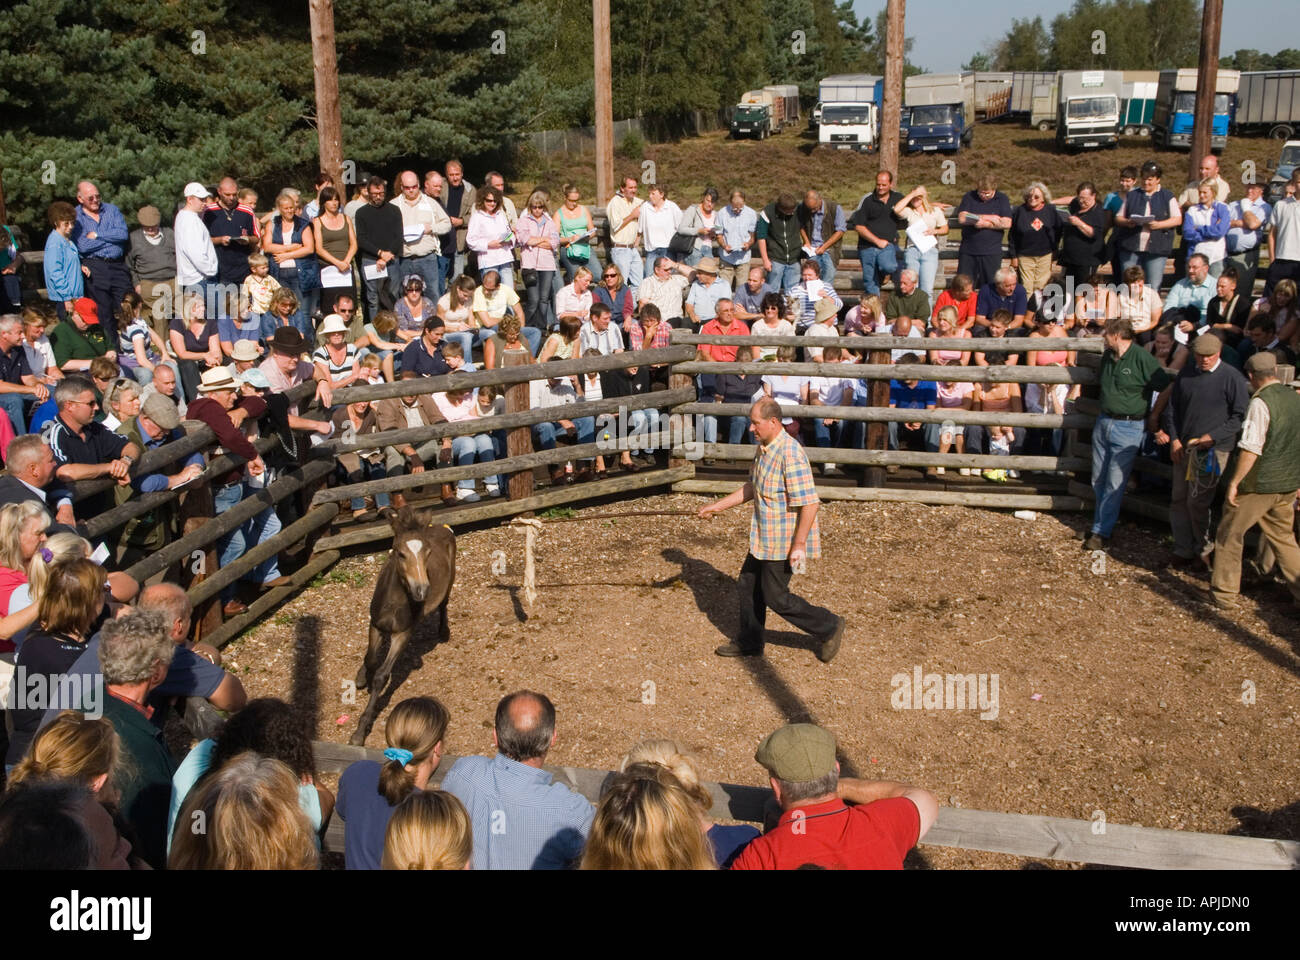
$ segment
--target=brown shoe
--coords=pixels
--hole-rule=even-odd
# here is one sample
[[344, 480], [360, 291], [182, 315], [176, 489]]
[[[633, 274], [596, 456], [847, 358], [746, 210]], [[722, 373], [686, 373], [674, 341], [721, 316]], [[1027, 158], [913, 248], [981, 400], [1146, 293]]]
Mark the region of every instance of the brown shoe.
[[236, 598], [225, 603], [222, 609], [223, 615], [227, 620], [247, 612], [248, 606]]
[[290, 576], [282, 575], [271, 580], [261, 583], [261, 589], [266, 590], [272, 589], [289, 585], [293, 581]]
[[574, 474], [572, 483], [585, 483], [591, 481], [596, 478], [591, 468], [585, 467], [580, 469]]

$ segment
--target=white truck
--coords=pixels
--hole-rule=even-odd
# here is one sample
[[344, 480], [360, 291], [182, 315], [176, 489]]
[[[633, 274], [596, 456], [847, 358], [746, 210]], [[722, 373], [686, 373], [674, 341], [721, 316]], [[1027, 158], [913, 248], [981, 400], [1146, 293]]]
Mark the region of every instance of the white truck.
[[820, 145], [837, 149], [873, 152], [877, 149], [879, 140], [881, 99], [883, 95], [883, 78], [876, 75], [852, 74], [826, 77], [819, 84], [820, 114], [818, 121], [818, 140]]
[[1121, 120], [1120, 106], [1123, 89], [1123, 75], [1121, 71], [1061, 71], [1057, 78], [1058, 99], [1056, 129], [1057, 150], [1089, 149], [1102, 147], [1113, 148], [1117, 147]]

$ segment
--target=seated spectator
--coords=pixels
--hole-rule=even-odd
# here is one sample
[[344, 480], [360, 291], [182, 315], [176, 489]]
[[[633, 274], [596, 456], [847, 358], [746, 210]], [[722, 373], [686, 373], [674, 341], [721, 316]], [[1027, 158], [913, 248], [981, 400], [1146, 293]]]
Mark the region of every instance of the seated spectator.
[[[749, 329], [753, 336], [796, 336], [795, 325], [781, 316], [784, 305], [784, 299], [781, 294], [773, 292], [765, 295], [761, 303], [761, 314], [754, 321]], [[763, 361], [776, 357], [778, 346], [765, 346], [755, 344], [754, 349], [754, 360]]]
[[1230, 266], [1220, 273], [1216, 282], [1216, 294], [1207, 307], [1206, 319], [1211, 331], [1228, 346], [1237, 347], [1245, 333], [1245, 327], [1251, 311], [1250, 296], [1237, 293], [1237, 270]]
[[104, 414], [102, 425], [111, 430], [117, 431], [122, 424], [132, 419], [140, 412], [140, 385], [128, 377], [120, 377], [113, 381], [103, 393], [102, 405]]
[[[933, 326], [928, 337], [936, 339], [946, 338], [973, 339], [969, 329], [958, 325], [958, 310], [954, 306], [946, 305], [935, 312]], [[959, 350], [931, 350], [929, 354], [929, 362], [966, 365], [970, 363], [971, 352]]]
[[444, 322], [444, 340], [460, 343], [467, 359], [472, 358], [475, 342], [482, 344], [492, 334], [489, 329], [480, 327], [472, 307], [476, 285], [471, 277], [463, 275], [455, 280], [437, 302], [436, 313]]
[[[725, 297], [718, 300], [716, 305], [717, 315], [702, 326], [699, 332], [704, 335], [715, 336], [748, 336], [751, 332], [749, 326], [737, 318], [733, 302]], [[715, 362], [731, 362], [736, 359], [739, 345], [703, 344], [699, 346], [704, 358]]]
[[574, 270], [572, 282], [561, 288], [555, 295], [555, 310], [557, 323], [568, 317], [577, 321], [579, 327], [587, 321], [593, 300], [591, 287], [593, 276], [590, 270], [585, 266], [579, 266]]
[[152, 381], [156, 366], [166, 361], [167, 351], [162, 339], [153, 329], [143, 315], [144, 300], [132, 290], [124, 296], [118, 312], [118, 340], [117, 360], [125, 373], [143, 386]]
[[935, 301], [932, 317], [936, 316], [943, 307], [952, 306], [957, 310], [957, 326], [961, 329], [971, 329], [974, 325], [978, 301], [971, 278], [967, 275], [958, 273], [951, 278], [946, 289], [939, 294]]
[[[110, 430], [93, 420], [97, 405], [93, 383], [84, 377], [75, 375], [64, 378], [55, 389], [54, 396], [59, 412], [47, 436], [57, 464], [56, 477], [64, 482], [110, 477], [123, 486], [130, 484], [129, 470], [142, 454], [141, 449], [125, 437]], [[112, 498], [110, 494], [100, 493], [81, 501], [85, 516], [94, 516], [111, 508]]]
[[[925, 424], [925, 447], [928, 451], [946, 454], [951, 449], [958, 454], [964, 453], [965, 432], [962, 426], [946, 422]], [[972, 410], [974, 384], [968, 381], [935, 381], [937, 410]], [[936, 351], [932, 363], [939, 365], [950, 365], [954, 362], [945, 356], [943, 351]], [[944, 474], [945, 467], [931, 467], [926, 470], [927, 475], [939, 476]], [[970, 468], [961, 467], [958, 474], [968, 477], [971, 473]]]
[[[934, 382], [915, 379], [898, 380], [893, 378], [890, 382], [889, 408], [897, 409], [933, 410], [937, 403], [937, 389]], [[906, 449], [913, 450], [924, 450], [924, 424], [920, 422], [900, 422], [890, 420], [889, 425], [889, 449], [894, 450]], [[914, 365], [921, 361], [916, 353], [906, 353], [899, 360], [899, 364]]]
[[[477, 404], [473, 389], [465, 387], [434, 394], [433, 399], [444, 419], [450, 423], [478, 420]], [[495, 457], [492, 440], [487, 432], [451, 437], [452, 458], [456, 466], [471, 466], [474, 462], [485, 463], [494, 461]], [[472, 503], [480, 501], [480, 497], [475, 491], [475, 480], [471, 477], [459, 480], [456, 496], [458, 502]], [[494, 474], [485, 478], [485, 491], [489, 497], [501, 497], [501, 490]]]
[[672, 740], [647, 740], [633, 747], [623, 759], [619, 768], [622, 773], [630, 772], [633, 765], [656, 765], [664, 768], [675, 777], [681, 788], [697, 806], [697, 813], [709, 844], [714, 862], [725, 870], [750, 841], [760, 835], [758, 830], [746, 824], [730, 825], [716, 824], [709, 818], [714, 799], [705, 785], [699, 761], [687, 752], [683, 746]]
[[[495, 757], [465, 756], [456, 762], [443, 780], [442, 788], [459, 798], [469, 812], [473, 829], [473, 869], [564, 869], [579, 859], [595, 812], [588, 800], [553, 781], [543, 766], [556, 737], [554, 707], [544, 695], [524, 690], [505, 696], [497, 706], [493, 739], [498, 751]], [[493, 829], [493, 823], [507, 823], [507, 830]]]
[[[980, 366], [999, 365], [1015, 366], [1019, 363], [1019, 353], [997, 350], [977, 351], [973, 353], [975, 364]], [[1002, 308], [994, 312], [989, 319], [989, 324], [985, 329], [989, 338], [999, 339], [1008, 335], [1008, 327], [1012, 318], [1009, 310]]]
[[0, 800], [0, 870], [130, 870], [131, 846], [119, 833], [112, 816], [89, 789], [79, 783], [52, 779], [31, 781], [6, 792]]
[[418, 790], [410, 793], [397, 807], [388, 823], [384, 841], [382, 870], [469, 870], [473, 854], [473, 838], [469, 816], [460, 800], [451, 794], [440, 790]]
[[1267, 315], [1258, 315], [1247, 322], [1247, 337], [1240, 341], [1236, 351], [1242, 362], [1259, 352], [1272, 351], [1282, 358], [1279, 362], [1294, 364], [1296, 355], [1294, 351], [1282, 341], [1276, 332], [1272, 318]]
[[342, 317], [336, 313], [325, 317], [317, 332], [319, 343], [312, 356], [317, 379], [328, 379], [336, 389], [354, 385], [361, 377], [358, 350], [354, 344], [347, 342], [348, 328]]
[[656, 763], [632, 763], [616, 776], [600, 798], [580, 864], [582, 870], [716, 870], [714, 854], [705, 835], [699, 804], [667, 767]]
[[1203, 254], [1192, 253], [1187, 257], [1187, 275], [1174, 284], [1165, 299], [1162, 322], [1176, 322], [1180, 331], [1191, 337], [1207, 331], [1205, 316], [1210, 300], [1217, 294], [1215, 280], [1210, 276], [1208, 260]]
[[168, 750], [161, 730], [149, 722], [148, 695], [165, 680], [175, 649], [161, 615], [151, 611], [136, 611], [105, 622], [101, 630], [99, 654], [106, 696], [103, 705], [104, 715], [113, 725], [121, 738], [124, 776], [121, 786], [121, 809], [139, 841], [138, 854], [157, 870], [165, 865], [167, 813], [171, 782], [176, 766]]
[[[303, 357], [307, 350], [307, 343], [300, 331], [291, 326], [278, 327], [268, 343], [270, 354], [257, 368], [264, 373], [272, 391], [282, 393], [302, 383], [314, 380], [317, 385], [314, 401], [324, 408], [332, 406], [332, 381]], [[289, 413], [296, 417], [299, 413], [299, 405], [295, 403], [289, 406]]]
[[[752, 405], [756, 399], [764, 394], [763, 384], [764, 378], [761, 374], [742, 374], [738, 372], [718, 375], [715, 381], [715, 401], [720, 403]], [[726, 434], [729, 444], [750, 443], [749, 419], [748, 414], [727, 416]], [[754, 359], [753, 353], [760, 348], [743, 345], [737, 347], [736, 362], [747, 363]]]
[[[6, 656], [0, 660], [0, 695], [7, 694], [14, 667], [9, 656], [17, 648], [12, 638], [23, 636], [37, 620], [37, 607], [30, 602], [29, 571], [32, 559], [46, 542], [46, 531], [50, 521], [49, 515], [39, 501], [26, 500], [7, 504], [0, 511], [0, 653]], [[7, 703], [6, 696], [0, 703]]]
[[[653, 259], [653, 271], [642, 280], [637, 292], [637, 311], [644, 317], [644, 306], [655, 306], [666, 328], [680, 325], [683, 314], [683, 302], [688, 287], [691, 268], [675, 263], [664, 255]], [[632, 334], [635, 329], [634, 323], [630, 328], [625, 328], [625, 332]]]
[[[1001, 454], [1018, 453], [1025, 439], [1025, 429], [1006, 426], [972, 426], [967, 435], [967, 442], [974, 452], [997, 455]], [[972, 410], [984, 412], [1023, 412], [1020, 384], [1004, 383], [975, 384], [972, 394]], [[989, 469], [982, 474], [987, 479], [999, 482], [1019, 476], [1015, 470]]]
[[834, 736], [819, 726], [803, 723], [782, 727], [762, 741], [754, 757], [768, 772], [771, 786], [781, 813], [776, 827], [746, 845], [731, 869], [796, 869], [809, 865], [826, 869], [901, 869], [907, 852], [919, 843], [939, 816], [938, 800], [927, 790], [895, 781], [840, 778]]
[[29, 367], [36, 378], [47, 386], [53, 386], [55, 382], [63, 377], [63, 373], [59, 368], [46, 330], [59, 321], [56, 314], [49, 302], [33, 303], [23, 308], [22, 317], [24, 340], [24, 347]]
[[[534, 445], [539, 450], [555, 450], [557, 437], [564, 436], [572, 438], [578, 445], [594, 443], [595, 417], [588, 416], [534, 424], [532, 428]], [[556, 408], [578, 402], [577, 377], [554, 377], [544, 380], [534, 380], [530, 382], [530, 409]], [[594, 479], [594, 471], [590, 460], [582, 460], [576, 473], [571, 476], [567, 475], [564, 464], [551, 464], [550, 469], [551, 484], [584, 482]]]
[[[1123, 272], [1123, 285], [1116, 292], [1116, 317], [1129, 320], [1140, 343], [1144, 345], [1150, 341], [1159, 322], [1163, 309], [1158, 292], [1145, 283], [1145, 272], [1140, 265], [1132, 265]], [[1095, 315], [1081, 314], [1076, 306], [1076, 317], [1083, 315], [1085, 319], [1103, 326], [1109, 314]], [[1093, 274], [1088, 283], [1096, 290], [1101, 287], [1099, 274]]]
[[[839, 337], [838, 322], [838, 308], [833, 300], [827, 299], [820, 299], [815, 305], [814, 322], [803, 330], [804, 335], [811, 337]], [[803, 349], [807, 360], [816, 362], [822, 359], [823, 347], [808, 346]]]
[[426, 321], [423, 335], [417, 340], [412, 340], [402, 352], [401, 365], [404, 374], [408, 372], [425, 377], [445, 375], [451, 371], [446, 361], [440, 346], [444, 330], [443, 322], [434, 314]]
[[[581, 321], [570, 312], [561, 317], [557, 331], [550, 334], [537, 358], [538, 362], [546, 362], [553, 358], [563, 360], [576, 359], [580, 354], [581, 349], [580, 336], [582, 329], [589, 321]], [[579, 267], [579, 271], [586, 269]]]
[[[620, 324], [612, 322], [611, 308], [603, 302], [597, 302], [592, 305], [589, 320], [582, 325], [579, 331], [579, 351], [582, 356], [588, 356], [593, 348], [601, 357], [623, 352], [624, 348], [624, 340]], [[606, 270], [618, 270], [611, 266]]]
[[[1155, 329], [1153, 339], [1146, 347], [1160, 362], [1162, 368], [1172, 373], [1177, 373], [1185, 364], [1190, 353], [1188, 347], [1177, 342], [1175, 335], [1175, 326], [1171, 324], [1164, 324]], [[1246, 349], [1244, 340], [1241, 348]]]
[[402, 297], [397, 301], [394, 310], [398, 320], [397, 336], [399, 341], [408, 344], [418, 340], [427, 321], [438, 314], [435, 303], [425, 296], [426, 285], [424, 279], [418, 274], [413, 273], [406, 276], [402, 282]]
[[737, 285], [734, 296], [737, 317], [751, 325], [763, 315], [763, 303], [768, 295], [779, 294], [779, 290], [765, 282], [766, 274], [763, 267], [758, 263], [749, 267], [746, 281]]
[[298, 781], [291, 769], [278, 760], [262, 757], [250, 751], [237, 757], [194, 787], [177, 820], [183, 825], [201, 822], [207, 826], [203, 832], [182, 827], [176, 833], [167, 865], [171, 870], [264, 870], [317, 869], [319, 856], [311, 823], [299, 804]]
[[1294, 350], [1300, 333], [1300, 305], [1297, 301], [1297, 286], [1295, 281], [1288, 278], [1278, 282], [1270, 296], [1261, 297], [1253, 306], [1251, 316], [1266, 316], [1271, 319], [1280, 339]]
[[997, 271], [992, 281], [979, 291], [972, 333], [976, 336], [992, 336], [990, 329], [992, 315], [1001, 308], [1010, 312], [1004, 335], [1020, 336], [1027, 334], [1026, 315], [1028, 308], [1028, 297], [1024, 286], [1019, 283], [1015, 270], [1004, 268]]
[[223, 355], [220, 347], [217, 321], [206, 319], [205, 308], [202, 298], [194, 297], [186, 300], [184, 318], [178, 317], [170, 322], [169, 335], [172, 351], [176, 358], [182, 386], [186, 397], [196, 397], [198, 384], [203, 372], [221, 365]]
[[930, 316], [930, 304], [928, 296], [919, 289], [916, 271], [909, 268], [900, 271], [897, 289], [890, 293], [885, 305], [885, 316], [887, 321], [896, 324], [901, 319], [906, 318], [917, 331], [917, 336], [922, 336]]
[[541, 346], [543, 331], [536, 327], [528, 326], [519, 297], [512, 287], [502, 284], [499, 270], [487, 270], [482, 274], [481, 284], [474, 292], [471, 308], [481, 329], [480, 338], [484, 340], [485, 365], [490, 368], [494, 365], [488, 358], [489, 348], [496, 345], [485, 338], [495, 334], [502, 319], [509, 313], [518, 319], [522, 336], [532, 356], [537, 356]]
[[121, 740], [111, 722], [103, 717], [88, 717], [83, 711], [63, 710], [37, 733], [27, 754], [8, 774], [7, 785], [11, 788], [22, 782], [61, 780], [74, 782], [86, 787], [103, 803], [116, 804], [119, 798], [118, 781], [124, 774], [121, 762]]
[[141, 394], [142, 403], [148, 400], [149, 396], [156, 394], [164, 397], [176, 407], [179, 415], [184, 417], [187, 409], [177, 378], [176, 374], [170, 365], [163, 364], [156, 368], [153, 381], [144, 387]]
[[242, 340], [235, 343], [230, 354], [230, 363], [226, 364], [226, 368], [233, 377], [255, 367], [262, 358], [262, 350], [256, 341]]
[[[638, 320], [628, 332], [629, 349], [635, 351], [646, 349], [659, 349], [671, 346], [671, 327], [662, 316], [658, 307], [650, 302], [641, 307]], [[660, 385], [658, 389], [667, 389], [669, 370], [667, 363], [650, 364], [649, 371], [649, 378], [652, 383]]]
[[[386, 474], [384, 450], [377, 446], [372, 448], [351, 451], [337, 454], [336, 478], [340, 484], [350, 485], [384, 478]], [[335, 409], [332, 415], [334, 434], [342, 444], [351, 444], [370, 434], [378, 432], [377, 415], [369, 400], [360, 400]], [[352, 497], [351, 503], [354, 520], [369, 514], [367, 501], [372, 501], [374, 508], [381, 509], [389, 505], [389, 494], [381, 492], [372, 497]]]
[[238, 710], [215, 736], [203, 739], [188, 753], [172, 777], [167, 825], [168, 849], [173, 846], [178, 816], [192, 789], [202, 781], [220, 771], [231, 761], [250, 752], [281, 762], [293, 772], [299, 782], [298, 801], [317, 835], [322, 834], [334, 809], [335, 797], [328, 788], [314, 784], [317, 777], [310, 733], [300, 714], [284, 701], [272, 698], [258, 698]]
[[[852, 388], [848, 379], [828, 375], [809, 377], [809, 404], [816, 406], [852, 406]], [[848, 424], [839, 419], [818, 417], [807, 422], [811, 425], [813, 445], [823, 448], [843, 446]], [[822, 363], [829, 369], [839, 370], [842, 352], [839, 347], [833, 346], [819, 350], [817, 361]], [[836, 476], [842, 474], [834, 462], [823, 462], [822, 467], [823, 476]], [[844, 396], [847, 388], [848, 396]]]
[[[774, 399], [783, 407], [809, 405], [809, 377], [799, 375], [779, 374], [769, 374], [762, 377], [764, 394]], [[777, 348], [776, 363], [794, 363], [797, 349], [792, 346], [784, 346]], [[783, 417], [782, 422], [785, 431], [798, 440], [800, 435], [800, 426], [798, 421], [790, 417]]]
[[407, 345], [393, 337], [397, 329], [397, 315], [391, 311], [381, 310], [363, 326], [363, 334], [355, 342], [359, 357], [363, 360], [368, 356], [373, 355], [379, 358], [385, 381], [392, 382], [396, 380], [394, 359]]
[[[410, 394], [395, 398], [387, 398], [374, 403], [376, 423], [380, 432], [424, 427], [446, 422], [431, 394]], [[385, 466], [388, 477], [400, 476], [408, 472], [415, 474], [424, 472], [427, 464], [442, 458], [449, 461], [452, 454], [451, 437], [429, 439], [418, 448], [411, 442], [392, 444], [385, 448]], [[394, 492], [391, 499], [394, 507], [399, 508], [407, 504], [403, 493]], [[442, 499], [449, 500], [454, 496], [451, 484], [442, 484]], [[418, 375], [408, 370], [402, 370], [401, 381], [416, 379]]]
[[260, 331], [260, 338], [268, 344], [279, 329], [291, 327], [297, 329], [296, 325], [299, 321], [299, 310], [302, 305], [296, 293], [288, 288], [282, 288], [272, 295], [269, 311], [263, 315]]
[[845, 335], [869, 335], [887, 326], [884, 313], [883, 303], [879, 295], [863, 293], [859, 298], [858, 304], [851, 308], [845, 316]]
[[111, 350], [99, 320], [97, 308], [94, 301], [87, 297], [78, 298], [63, 320], [46, 330], [58, 366], [62, 372], [86, 372], [94, 358], [106, 355], [115, 359], [116, 353]]
[[619, 267], [611, 263], [603, 269], [603, 283], [593, 288], [593, 309], [598, 302], [608, 309], [608, 315], [615, 319], [614, 327], [621, 329], [632, 319], [636, 303], [635, 291], [624, 282], [624, 277]]
[[701, 326], [714, 320], [718, 315], [718, 306], [724, 300], [730, 302], [732, 293], [730, 286], [717, 275], [718, 263], [716, 259], [710, 256], [704, 256], [695, 266], [694, 279], [688, 291], [684, 308], [693, 328], [698, 332]]
[[[494, 385], [485, 385], [476, 389], [476, 410], [478, 417], [485, 418], [503, 416], [506, 411], [506, 401], [501, 387]], [[489, 433], [493, 446], [494, 458], [498, 460], [505, 458], [507, 451], [507, 436], [505, 430], [495, 429]], [[506, 475], [497, 475], [496, 482], [503, 495], [508, 492], [507, 479]]]
[[444, 748], [443, 742], [450, 717], [445, 707], [433, 697], [416, 697], [399, 702], [389, 715], [385, 729], [386, 746], [383, 763], [362, 759], [349, 765], [340, 777], [337, 810], [344, 823], [345, 868], [349, 870], [376, 870], [381, 868], [387, 828], [396, 808], [409, 796], [426, 790], [430, 779], [439, 766]]
[[[1119, 293], [1112, 285], [1103, 283], [1099, 273], [1094, 273], [1088, 282], [1076, 288], [1072, 315], [1067, 316], [1066, 323], [1070, 335], [1076, 337], [1101, 336], [1108, 321], [1119, 316]], [[1144, 291], [1151, 288], [1143, 286]], [[1140, 307], [1138, 313], [1141, 318]]]
[[39, 435], [25, 434], [11, 441], [5, 461], [5, 472], [0, 477], [0, 506], [27, 501], [35, 502], [47, 510], [53, 508], [55, 521], [70, 528], [76, 524], [70, 492], [54, 479], [57, 463], [50, 447]]
[[[895, 337], [923, 338], [923, 324], [914, 323], [910, 317], [900, 316], [893, 322], [892, 326], [883, 330], [878, 330], [877, 333], [891, 335]], [[915, 348], [897, 348], [890, 351], [892, 364], [900, 362], [902, 357], [909, 354], [919, 354], [924, 348], [918, 344]]]
[[44, 402], [49, 394], [47, 387], [39, 381], [29, 364], [26, 350], [23, 345], [24, 339], [22, 317], [16, 314], [6, 314], [0, 317], [0, 409], [8, 415], [14, 434], [26, 433], [26, 409], [34, 403]]

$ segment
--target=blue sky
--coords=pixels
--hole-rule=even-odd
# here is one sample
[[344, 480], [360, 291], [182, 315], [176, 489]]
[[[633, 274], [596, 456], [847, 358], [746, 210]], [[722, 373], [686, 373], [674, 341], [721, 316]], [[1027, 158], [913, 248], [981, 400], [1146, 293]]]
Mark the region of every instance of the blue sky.
[[[1069, 11], [1073, 0], [984, 0], [978, 3], [955, 3], [950, 0], [908, 0], [906, 35], [915, 39], [911, 61], [932, 72], [956, 71], [974, 53], [987, 50], [1006, 32], [1012, 19], [1041, 16], [1046, 26], [1056, 15]], [[1230, 54], [1241, 48], [1253, 48], [1269, 53], [1300, 43], [1292, 31], [1261, 30], [1258, 25], [1276, 21], [1279, 5], [1278, 0], [1224, 0], [1224, 25], [1221, 36], [1221, 54]], [[884, 5], [883, 0], [854, 0], [854, 8], [860, 19], [872, 20]]]

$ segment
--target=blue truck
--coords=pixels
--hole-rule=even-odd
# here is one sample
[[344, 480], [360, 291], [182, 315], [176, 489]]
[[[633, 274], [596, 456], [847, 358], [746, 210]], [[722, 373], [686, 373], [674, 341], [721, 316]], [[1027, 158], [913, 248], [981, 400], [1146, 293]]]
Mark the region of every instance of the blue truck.
[[[1195, 100], [1198, 72], [1195, 67], [1173, 70], [1161, 70], [1151, 124], [1153, 141], [1157, 147], [1190, 149], [1194, 122]], [[1226, 146], [1231, 118], [1231, 102], [1239, 87], [1240, 71], [1220, 69], [1217, 76], [1211, 137], [1211, 148], [1214, 153], [1221, 153]]]
[[921, 74], [906, 78], [901, 124], [902, 141], [906, 152], [959, 152], [963, 145], [969, 146], [973, 136], [974, 112], [974, 75], [966, 74]]

